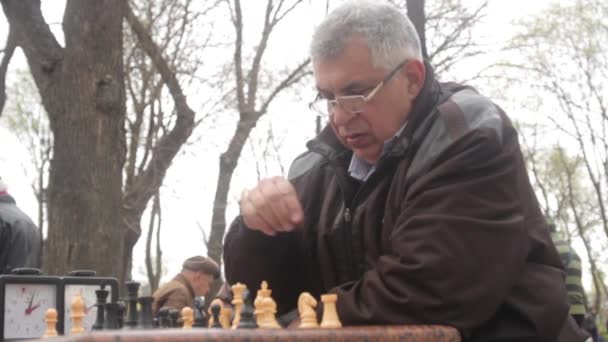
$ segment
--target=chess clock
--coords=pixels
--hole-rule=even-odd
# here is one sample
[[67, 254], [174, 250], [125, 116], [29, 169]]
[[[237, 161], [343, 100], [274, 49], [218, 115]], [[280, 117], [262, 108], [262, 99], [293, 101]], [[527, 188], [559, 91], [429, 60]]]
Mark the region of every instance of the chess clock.
[[60, 277], [44, 276], [39, 269], [29, 268], [16, 268], [10, 274], [0, 275], [0, 340], [39, 338], [43, 335], [47, 327], [44, 320], [47, 309], [54, 308], [61, 313], [63, 303], [58, 300], [60, 296], [61, 282]]
[[85, 316], [83, 320], [83, 328], [87, 331], [91, 331], [96, 320], [97, 308], [97, 297], [95, 291], [101, 288], [101, 284], [105, 285], [105, 290], [109, 291], [107, 302], [112, 302], [116, 303], [118, 299], [118, 282], [116, 278], [106, 277], [97, 277], [95, 271], [79, 270], [70, 272], [68, 276], [62, 277], [62, 291], [61, 299], [63, 303], [63, 318], [63, 330], [67, 336], [71, 329], [71, 301], [77, 293], [81, 295], [85, 305]]

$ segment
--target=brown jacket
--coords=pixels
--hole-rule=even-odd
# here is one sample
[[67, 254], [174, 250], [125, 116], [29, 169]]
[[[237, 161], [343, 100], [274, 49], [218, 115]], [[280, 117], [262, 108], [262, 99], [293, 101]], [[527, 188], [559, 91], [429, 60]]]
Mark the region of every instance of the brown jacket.
[[296, 188], [305, 212], [305, 221], [295, 232], [269, 237], [245, 227], [238, 216], [226, 237], [224, 250], [226, 274], [229, 283], [242, 282], [255, 290], [263, 279], [268, 281], [281, 314], [293, 309], [301, 292], [308, 291], [317, 297], [329, 291], [338, 294], [338, 312], [343, 324], [447, 324], [458, 328], [466, 341], [517, 341], [554, 342], [567, 317], [568, 307], [562, 267], [529, 181], [514, 127], [500, 108], [470, 88], [452, 84], [437, 84], [429, 73], [423, 92], [416, 101], [413, 114], [398, 141], [381, 159], [374, 174], [363, 185], [347, 175], [351, 152], [342, 147], [329, 127], [308, 144], [309, 151], [296, 159], [291, 168], [289, 178]]
[[167, 307], [181, 311], [183, 307], [188, 306], [192, 308], [194, 307], [194, 299], [195, 295], [192, 287], [186, 278], [182, 274], [178, 274], [169, 282], [158, 288], [153, 294], [154, 300], [152, 307], [153, 313], [156, 316], [160, 308]]

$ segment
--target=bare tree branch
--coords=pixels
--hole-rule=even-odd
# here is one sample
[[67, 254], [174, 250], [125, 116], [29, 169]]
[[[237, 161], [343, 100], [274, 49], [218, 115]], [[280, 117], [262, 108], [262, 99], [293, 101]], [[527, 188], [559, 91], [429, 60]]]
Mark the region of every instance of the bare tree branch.
[[137, 176], [132, 189], [125, 194], [125, 208], [127, 212], [133, 211], [141, 213], [154, 193], [160, 186], [167, 170], [182, 145], [192, 133], [195, 113], [189, 106], [174, 72], [163, 57], [159, 48], [136, 17], [131, 8], [127, 5], [125, 10], [127, 22], [137, 37], [141, 45], [153, 62], [174, 101], [177, 114], [177, 118], [172, 130], [161, 138], [156, 145], [150, 162], [146, 169]]
[[4, 105], [6, 101], [6, 76], [9, 64], [14, 52], [16, 48], [16, 37], [12, 26], [9, 25], [9, 30], [7, 40], [5, 46], [4, 53], [2, 59], [0, 63], [0, 116], [2, 116]]
[[[52, 33], [49, 27], [45, 22], [40, 9], [40, 1], [4, 0], [1, 3], [5, 14], [9, 23], [10, 29], [16, 36], [16, 45], [21, 47], [26, 56], [33, 76], [44, 101], [53, 89], [51, 84], [53, 81], [51, 76], [57, 69], [57, 65], [63, 60], [63, 50]], [[48, 113], [52, 116], [52, 111]]]
[[283, 90], [300, 81], [304, 77], [313, 73], [310, 71], [305, 71], [306, 67], [310, 64], [310, 58], [308, 58], [294, 69], [291, 73], [276, 86], [271, 92], [262, 105], [258, 113], [265, 113], [269, 105], [276, 96]]

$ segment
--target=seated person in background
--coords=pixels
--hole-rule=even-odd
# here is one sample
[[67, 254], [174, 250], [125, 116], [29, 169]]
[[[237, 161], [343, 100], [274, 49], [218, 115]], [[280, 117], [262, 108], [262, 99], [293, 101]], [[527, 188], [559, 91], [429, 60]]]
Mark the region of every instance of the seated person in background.
[[570, 307], [569, 312], [581, 328], [586, 313], [585, 300], [585, 293], [582, 284], [582, 277], [581, 260], [577, 253], [556, 229], [555, 225], [550, 222], [549, 229], [553, 242], [556, 247], [566, 271], [566, 285]]
[[178, 310], [180, 313], [182, 308], [186, 306], [194, 308], [194, 297], [205, 296], [209, 291], [210, 287], [213, 283], [220, 275], [220, 270], [216, 262], [209, 258], [201, 256], [194, 256], [184, 261], [181, 272], [177, 275], [169, 282], [163, 285], [156, 290], [153, 295], [154, 299], [152, 306], [153, 314], [156, 316], [160, 308], [165, 307]]
[[42, 235], [40, 230], [29, 217], [18, 208], [15, 200], [8, 192], [8, 186], [0, 179], [0, 274], [9, 273], [11, 269], [25, 267], [40, 268], [40, 257], [42, 242]]
[[225, 270], [228, 283], [243, 282], [254, 294], [263, 280], [267, 280], [280, 314], [292, 313], [303, 290], [317, 297], [324, 293], [338, 294], [337, 310], [343, 325], [440, 324], [457, 327], [466, 341], [533, 341], [538, 342], [583, 341], [575, 322], [568, 317], [568, 302], [561, 263], [531, 187], [514, 127], [501, 108], [469, 86], [435, 81], [431, 66], [423, 61], [419, 38], [410, 20], [386, 1], [346, 1], [322, 22], [312, 37], [311, 56], [318, 95], [311, 107], [326, 115], [329, 125], [307, 145], [309, 150], [298, 157], [291, 166], [288, 178], [276, 177], [261, 180], [255, 187], [242, 192], [240, 203], [241, 214], [232, 223], [224, 243]]

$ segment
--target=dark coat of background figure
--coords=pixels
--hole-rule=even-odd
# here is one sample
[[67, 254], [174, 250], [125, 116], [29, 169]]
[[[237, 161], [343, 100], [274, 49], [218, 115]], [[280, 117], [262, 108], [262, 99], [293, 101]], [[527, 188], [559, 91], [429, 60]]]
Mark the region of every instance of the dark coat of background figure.
[[37, 268], [41, 267], [39, 258], [42, 245], [42, 237], [39, 229], [28, 215], [27, 215], [17, 207], [15, 199], [8, 193], [6, 184], [0, 178], [0, 274], [5, 273], [9, 273], [11, 269], [25, 267]]

